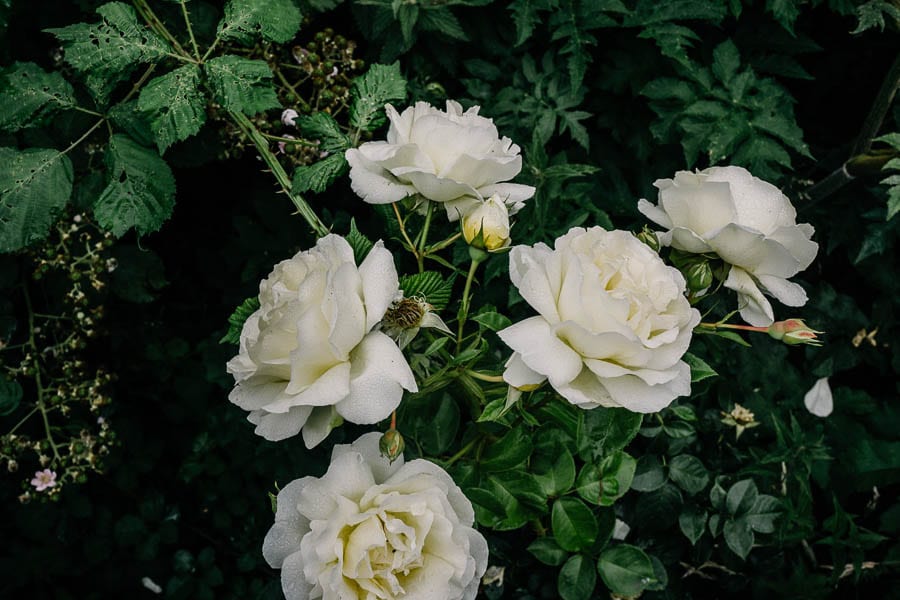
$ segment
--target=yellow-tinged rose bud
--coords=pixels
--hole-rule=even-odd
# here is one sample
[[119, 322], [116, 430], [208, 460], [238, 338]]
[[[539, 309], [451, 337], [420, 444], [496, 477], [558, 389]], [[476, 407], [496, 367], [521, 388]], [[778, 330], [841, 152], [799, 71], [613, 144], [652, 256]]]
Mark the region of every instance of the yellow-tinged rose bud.
[[821, 346], [822, 342], [817, 338], [817, 334], [824, 333], [821, 331], [813, 330], [800, 319], [787, 319], [787, 320], [776, 322], [769, 326], [768, 333], [772, 338], [782, 341], [789, 345], [798, 345], [803, 344], [817, 346]]
[[506, 247], [510, 242], [510, 225], [508, 208], [496, 193], [462, 218], [463, 235], [467, 243], [478, 248], [493, 252]]
[[383, 434], [379, 442], [379, 447], [381, 454], [391, 462], [391, 463], [401, 456], [405, 447], [405, 442], [403, 436], [395, 429], [391, 429]]

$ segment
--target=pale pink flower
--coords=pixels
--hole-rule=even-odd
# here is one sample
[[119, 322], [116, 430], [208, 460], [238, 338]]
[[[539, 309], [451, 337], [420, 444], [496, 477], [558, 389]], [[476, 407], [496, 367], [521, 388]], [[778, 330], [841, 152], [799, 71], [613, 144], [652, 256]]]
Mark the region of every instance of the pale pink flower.
[[56, 486], [56, 480], [57, 474], [53, 471], [49, 469], [43, 469], [45, 470], [35, 472], [35, 476], [30, 482], [39, 492]]

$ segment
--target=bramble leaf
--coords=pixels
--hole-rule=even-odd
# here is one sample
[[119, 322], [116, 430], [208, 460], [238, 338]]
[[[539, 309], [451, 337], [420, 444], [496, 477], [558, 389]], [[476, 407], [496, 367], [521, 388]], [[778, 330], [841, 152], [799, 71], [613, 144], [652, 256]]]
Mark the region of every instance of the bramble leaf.
[[200, 88], [200, 69], [195, 65], [186, 65], [164, 75], [150, 80], [140, 93], [137, 107], [149, 117], [152, 131], [158, 147], [161, 153], [176, 142], [185, 140], [199, 131], [206, 119], [205, 100]]
[[406, 98], [407, 90], [407, 83], [400, 70], [399, 62], [389, 65], [373, 64], [367, 72], [353, 82], [351, 94], [353, 99], [350, 112], [350, 121], [353, 126], [366, 131], [370, 131], [382, 125], [386, 119], [383, 113], [384, 104], [392, 100], [401, 100]]
[[79, 23], [67, 27], [45, 30], [56, 36], [62, 43], [65, 53], [65, 60], [83, 76], [86, 85], [98, 102], [105, 102], [113, 88], [128, 76], [138, 64], [157, 61], [172, 51], [166, 42], [139, 22], [133, 8], [121, 2], [112, 2], [100, 6], [96, 11], [104, 19], [98, 24]]
[[118, 237], [133, 227], [140, 236], [155, 231], [170, 217], [174, 206], [175, 181], [169, 166], [156, 152], [138, 144], [126, 135], [114, 134], [111, 139], [105, 156], [108, 168], [107, 185], [94, 205], [94, 213], [99, 224]]
[[265, 61], [252, 60], [232, 55], [226, 55], [207, 61], [205, 68], [215, 98], [226, 110], [239, 111], [249, 116], [280, 106], [274, 87], [271, 85], [272, 73]]
[[292, 192], [299, 193], [310, 191], [321, 193], [330, 186], [332, 182], [347, 171], [348, 165], [343, 153], [337, 153], [327, 157], [310, 165], [302, 165], [297, 167], [294, 172], [292, 182]]
[[235, 41], [245, 45], [252, 45], [259, 36], [265, 40], [278, 43], [285, 43], [291, 40], [300, 28], [301, 13], [291, 0], [230, 0], [224, 10], [224, 16], [217, 29], [217, 36], [224, 40]]
[[0, 130], [11, 131], [36, 124], [55, 111], [76, 105], [72, 87], [58, 72], [45, 72], [35, 63], [15, 63], [0, 74]]
[[228, 332], [218, 342], [223, 343], [240, 344], [240, 337], [244, 324], [249, 316], [255, 312], [260, 306], [259, 298], [255, 296], [246, 299], [240, 304], [228, 318], [229, 328]]
[[51, 149], [29, 149], [21, 151], [11, 148], [0, 148], [0, 164], [5, 165], [0, 171], [0, 252], [9, 252], [17, 250], [46, 237], [57, 215], [68, 202], [72, 192], [73, 176], [72, 164], [66, 155]]

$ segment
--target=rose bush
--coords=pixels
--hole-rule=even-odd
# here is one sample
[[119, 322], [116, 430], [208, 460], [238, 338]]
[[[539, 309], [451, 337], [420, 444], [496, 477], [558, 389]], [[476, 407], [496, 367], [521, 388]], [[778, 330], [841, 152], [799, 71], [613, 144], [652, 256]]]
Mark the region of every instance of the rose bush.
[[543, 244], [513, 247], [510, 257], [510, 278], [523, 297], [539, 314], [499, 331], [500, 338], [515, 351], [505, 367], [504, 378], [513, 387], [531, 386], [548, 379], [552, 387], [571, 403], [588, 409], [598, 406], [623, 407], [636, 412], [656, 412], [678, 397], [690, 393], [690, 368], [681, 359], [689, 345], [693, 328], [700, 320], [699, 312], [691, 307], [684, 295], [686, 281], [676, 269], [666, 266], [658, 255], [628, 232], [593, 229], [574, 228], [556, 240], [554, 250]]
[[392, 203], [414, 194], [442, 204], [450, 221], [455, 221], [475, 208], [487, 198], [496, 194], [508, 205], [511, 214], [515, 214], [534, 193], [536, 188], [522, 184], [506, 183], [520, 172], [522, 165], [519, 146], [506, 137], [501, 138], [492, 120], [478, 115], [479, 107], [473, 107], [463, 112], [460, 103], [448, 100], [446, 113], [425, 102], [419, 102], [399, 113], [389, 104], [385, 109], [390, 122], [386, 141], [369, 142], [345, 152], [349, 164], [352, 189], [367, 202], [375, 204]]
[[690, 253], [714, 253], [731, 267], [723, 285], [738, 292], [741, 317], [753, 326], [767, 326], [774, 321], [773, 309], [763, 293], [770, 295], [789, 306], [803, 306], [807, 300], [806, 292], [789, 278], [808, 267], [817, 254], [818, 245], [810, 240], [814, 230], [810, 224], [796, 224], [796, 211], [786, 196], [776, 187], [755, 177], [741, 167], [710, 167], [698, 172], [680, 171], [671, 179], [659, 179], [654, 184], [659, 190], [659, 205], [654, 205], [642, 198], [637, 207], [644, 215], [668, 230], [658, 235], [661, 243]]
[[323, 478], [305, 477], [287, 485], [278, 493], [275, 523], [264, 538], [263, 555], [271, 567], [281, 569], [282, 586], [287, 600], [328, 599], [364, 599], [471, 600], [476, 596], [480, 579], [487, 567], [488, 549], [484, 537], [471, 527], [475, 519], [472, 505], [443, 469], [421, 458], [404, 464], [402, 456], [392, 463], [380, 455], [378, 444], [381, 433], [374, 432], [363, 435], [351, 445], [335, 445], [329, 468]]
[[260, 283], [259, 308], [246, 321], [241, 332], [240, 351], [226, 366], [237, 382], [228, 399], [250, 413], [247, 419], [257, 425], [256, 433], [269, 440], [282, 440], [302, 431], [305, 444], [310, 448], [321, 442], [341, 419], [360, 424], [373, 424], [389, 416], [399, 403], [404, 389], [417, 390], [413, 374], [398, 346], [386, 335], [375, 328], [398, 292], [399, 282], [392, 256], [379, 241], [357, 268], [352, 248], [342, 237], [331, 234], [320, 239], [314, 247], [278, 264], [267, 278]]

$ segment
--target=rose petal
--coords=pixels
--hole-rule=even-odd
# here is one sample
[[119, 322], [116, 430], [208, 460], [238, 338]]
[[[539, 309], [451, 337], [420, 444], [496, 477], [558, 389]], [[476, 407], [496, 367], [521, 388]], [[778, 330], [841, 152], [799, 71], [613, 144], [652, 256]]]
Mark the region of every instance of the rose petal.
[[828, 378], [824, 377], [817, 380], [811, 389], [804, 395], [804, 404], [809, 412], [818, 417], [828, 417], [833, 411], [833, 397]]
[[401, 181], [385, 169], [366, 159], [358, 149], [348, 149], [345, 153], [345, 157], [350, 166], [351, 189], [366, 202], [373, 204], [386, 204], [398, 201], [416, 193], [416, 188], [411, 184]]
[[774, 315], [771, 305], [762, 294], [756, 283], [747, 272], [738, 267], [732, 267], [724, 283], [725, 287], [735, 290], [738, 294], [738, 301], [741, 317], [748, 323], [754, 326], [768, 326], [774, 322]]
[[365, 300], [365, 332], [370, 331], [382, 318], [399, 290], [399, 281], [392, 254], [384, 247], [383, 243], [380, 239], [369, 252], [359, 268], [359, 274], [362, 280], [363, 296]]
[[319, 407], [306, 407], [313, 409], [302, 430], [302, 435], [306, 449], [311, 449], [323, 441], [334, 427], [340, 422], [340, 418], [335, 410], [333, 406], [323, 406]]
[[246, 418], [257, 426], [253, 432], [270, 441], [279, 441], [295, 435], [304, 427], [312, 410], [310, 406], [291, 407], [287, 413], [270, 413], [260, 410], [252, 411]]
[[511, 348], [519, 353], [524, 363], [532, 370], [548, 377], [554, 387], [568, 383], [578, 375], [582, 367], [581, 357], [555, 336], [549, 323], [541, 317], [533, 317], [507, 327], [497, 333], [501, 339]]
[[519, 353], [514, 352], [505, 364], [505, 369], [503, 375], [504, 381], [515, 388], [538, 385], [546, 380], [545, 376], [529, 368], [522, 360]]

